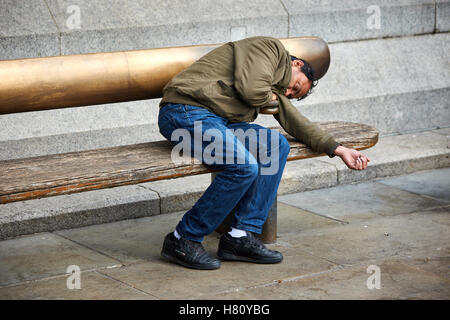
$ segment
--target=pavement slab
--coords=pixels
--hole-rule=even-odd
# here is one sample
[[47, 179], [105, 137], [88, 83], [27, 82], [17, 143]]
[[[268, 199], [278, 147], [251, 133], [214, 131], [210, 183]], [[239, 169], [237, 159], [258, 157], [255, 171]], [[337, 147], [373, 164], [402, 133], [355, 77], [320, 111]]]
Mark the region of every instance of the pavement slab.
[[425, 195], [438, 199], [450, 201], [450, 168], [442, 168], [444, 169], [439, 169], [420, 172], [408, 175], [389, 178], [387, 179], [379, 180], [376, 182], [418, 194]]
[[53, 278], [30, 282], [23, 284], [0, 288], [0, 299], [9, 300], [95, 300], [155, 300], [156, 298], [124, 284], [109, 278], [94, 271], [81, 272], [80, 279], [80, 289], [68, 289], [67, 282], [69, 276], [62, 276]]
[[[55, 233], [86, 247], [116, 259], [125, 265], [152, 260], [159, 260], [159, 253], [161, 249], [165, 235], [173, 230], [182, 217], [185, 211], [178, 212], [157, 216], [134, 219], [77, 228], [55, 231]], [[342, 224], [340, 222], [320, 216], [311, 213], [280, 202], [278, 204], [278, 241], [282, 242], [284, 237], [291, 232], [298, 232], [302, 230], [318, 228], [325, 226]], [[211, 254], [215, 254], [217, 241], [221, 235], [214, 233], [205, 239], [205, 246], [210, 249]]]
[[414, 213], [376, 218], [350, 223], [346, 225], [332, 226], [324, 228], [307, 230], [297, 233], [291, 233], [287, 239], [282, 239], [295, 248], [339, 265], [349, 265], [383, 259], [394, 258], [421, 259], [436, 259], [450, 256], [450, 207], [425, 210]]
[[79, 266], [81, 271], [105, 267], [110, 267], [120, 265], [120, 262], [109, 257], [81, 246], [71, 241], [54, 234], [48, 233], [35, 234], [37, 235], [26, 236], [0, 242], [0, 286], [5, 286], [25, 281], [41, 279], [48, 277], [65, 274], [68, 267], [72, 265]]
[[441, 200], [433, 199], [375, 182], [345, 185], [341, 185], [333, 188], [322, 189], [280, 196], [278, 201], [327, 217], [343, 221], [353, 221], [382, 216], [391, 216], [399, 214], [411, 212], [432, 207], [445, 206], [448, 202]]
[[[284, 261], [275, 267], [271, 265], [265, 265], [237, 262], [222, 262], [221, 268], [217, 270], [200, 271], [183, 268], [160, 258], [144, 263], [138, 263], [114, 269], [103, 269], [99, 272], [161, 299], [190, 299], [207, 298], [214, 294], [219, 294], [259, 285], [276, 282], [282, 279], [308, 274], [326, 271], [334, 268], [336, 265], [323, 259], [312, 256], [297, 249], [283, 246]], [[218, 239], [213, 236], [206, 237], [212, 239], [204, 244], [206, 250], [212, 253], [217, 250]], [[281, 245], [270, 245], [271, 249], [280, 250]]]
[[[293, 247], [290, 243], [283, 241], [284, 235], [288, 233], [288, 227], [297, 221], [296, 228], [318, 228], [323, 226], [339, 224], [338, 222], [309, 213], [290, 206], [281, 204], [279, 209], [280, 219], [283, 223], [280, 227], [281, 234], [278, 243], [271, 246], [277, 250], [282, 250], [284, 255], [284, 261], [279, 268], [269, 270], [268, 266], [256, 266], [252, 264], [224, 262], [220, 270], [206, 271], [207, 274], [216, 274], [221, 280], [217, 283], [215, 275], [209, 280], [199, 280], [199, 277], [204, 279], [205, 273], [179, 267], [162, 259], [160, 253], [164, 236], [173, 229], [181, 218], [184, 212], [180, 212], [151, 217], [59, 231], [57, 233], [82, 245], [118, 260], [122, 263], [122, 268], [104, 269], [98, 272], [159, 298], [168, 299], [187, 298], [205, 296], [211, 291], [219, 294], [233, 290], [237, 287], [246, 287], [279, 280], [280, 277], [290, 277], [312, 272], [319, 272], [333, 268], [334, 264], [320, 258], [316, 258]], [[214, 233], [205, 238], [203, 245], [210, 254], [215, 256], [220, 234]], [[252, 268], [252, 275], [247, 274], [248, 268]], [[235, 273], [240, 275], [236, 277]]]
[[425, 257], [419, 258], [408, 258], [401, 260], [410, 266], [432, 273], [439, 276], [444, 279], [450, 281], [450, 255], [447, 254], [446, 256]]
[[329, 226], [333, 226], [345, 224], [345, 223], [332, 219], [315, 214], [281, 202], [277, 202], [277, 211], [277, 241], [281, 240], [285, 237], [292, 233], [296, 233], [301, 232], [305, 230], [316, 229]]
[[[331, 272], [295, 279], [290, 279], [276, 284], [247, 289], [239, 293], [253, 299], [262, 300], [269, 299], [293, 299], [297, 300], [306, 299], [322, 300], [351, 299], [362, 299], [366, 300], [379, 299], [448, 299], [450, 295], [450, 281], [425, 271], [417, 269], [395, 260], [380, 260], [372, 264], [380, 269], [380, 287], [371, 289], [367, 286], [367, 282], [372, 283], [369, 279], [373, 272], [367, 272], [368, 264], [361, 264]], [[223, 300], [237, 293], [231, 293], [228, 295], [220, 295]]]
[[152, 260], [159, 260], [159, 253], [162, 247], [163, 241], [166, 234], [174, 230], [176, 225], [181, 218], [184, 212], [173, 213], [137, 219], [133, 219], [110, 223], [58, 231], [54, 232], [61, 235], [95, 251], [101, 252], [118, 260], [124, 264], [128, 264]]

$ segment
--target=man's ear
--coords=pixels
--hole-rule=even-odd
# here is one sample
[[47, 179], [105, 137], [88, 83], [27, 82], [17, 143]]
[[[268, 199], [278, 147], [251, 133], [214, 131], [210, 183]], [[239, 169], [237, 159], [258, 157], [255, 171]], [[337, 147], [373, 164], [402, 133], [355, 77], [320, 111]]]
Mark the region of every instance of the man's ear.
[[292, 64], [294, 67], [299, 67], [299, 68], [303, 67], [304, 64], [303, 61], [299, 60], [294, 60], [293, 59]]

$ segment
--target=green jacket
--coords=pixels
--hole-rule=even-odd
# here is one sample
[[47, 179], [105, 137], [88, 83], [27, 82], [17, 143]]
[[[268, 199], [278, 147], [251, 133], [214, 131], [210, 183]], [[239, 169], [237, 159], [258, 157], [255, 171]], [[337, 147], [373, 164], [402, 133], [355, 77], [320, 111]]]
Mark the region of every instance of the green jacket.
[[334, 151], [339, 144], [331, 136], [298, 112], [287, 97], [283, 93], [288, 86], [291, 78], [291, 61], [289, 53], [278, 39], [267, 37], [254, 37], [238, 41], [226, 43], [210, 52], [173, 78], [163, 89], [163, 97], [160, 103], [160, 107], [167, 103], [178, 103], [203, 107], [232, 122], [252, 122], [257, 118], [260, 108], [268, 106], [272, 98], [272, 92], [278, 96], [279, 102], [279, 113], [274, 116], [286, 132], [307, 145], [315, 152], [325, 153], [332, 157]]

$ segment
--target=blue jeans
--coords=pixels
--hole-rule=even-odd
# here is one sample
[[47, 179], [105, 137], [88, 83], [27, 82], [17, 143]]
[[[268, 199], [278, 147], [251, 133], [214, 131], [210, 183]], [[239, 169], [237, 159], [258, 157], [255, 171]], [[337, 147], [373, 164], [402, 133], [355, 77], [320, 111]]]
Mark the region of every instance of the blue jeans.
[[[212, 169], [222, 170], [216, 177], [201, 197], [190, 210], [186, 212], [176, 227], [177, 232], [183, 237], [190, 240], [201, 242], [205, 236], [214, 231], [235, 207], [235, 212], [232, 227], [260, 234], [264, 223], [275, 198], [290, 148], [288, 143], [284, 136], [273, 130], [265, 128], [256, 124], [243, 123], [232, 123], [204, 108], [194, 106], [178, 104], [167, 104], [160, 110], [158, 121], [161, 134], [175, 145], [182, 140], [171, 141], [173, 132], [178, 129], [183, 129], [185, 133], [189, 133], [190, 141], [190, 154]], [[180, 136], [176, 133], [174, 137]]]

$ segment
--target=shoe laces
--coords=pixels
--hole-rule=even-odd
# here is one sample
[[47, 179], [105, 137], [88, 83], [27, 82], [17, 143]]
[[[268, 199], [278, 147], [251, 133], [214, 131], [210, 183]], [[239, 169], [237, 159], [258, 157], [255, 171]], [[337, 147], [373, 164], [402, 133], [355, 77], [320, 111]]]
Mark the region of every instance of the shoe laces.
[[249, 242], [248, 241], [249, 246], [257, 248], [264, 248], [265, 250], [265, 247], [261, 239], [253, 235], [252, 233], [248, 232], [248, 236]]
[[206, 252], [204, 248], [201, 243], [193, 241], [186, 239], [184, 239], [183, 243], [186, 249], [191, 250], [198, 253], [198, 254], [202, 254]]

